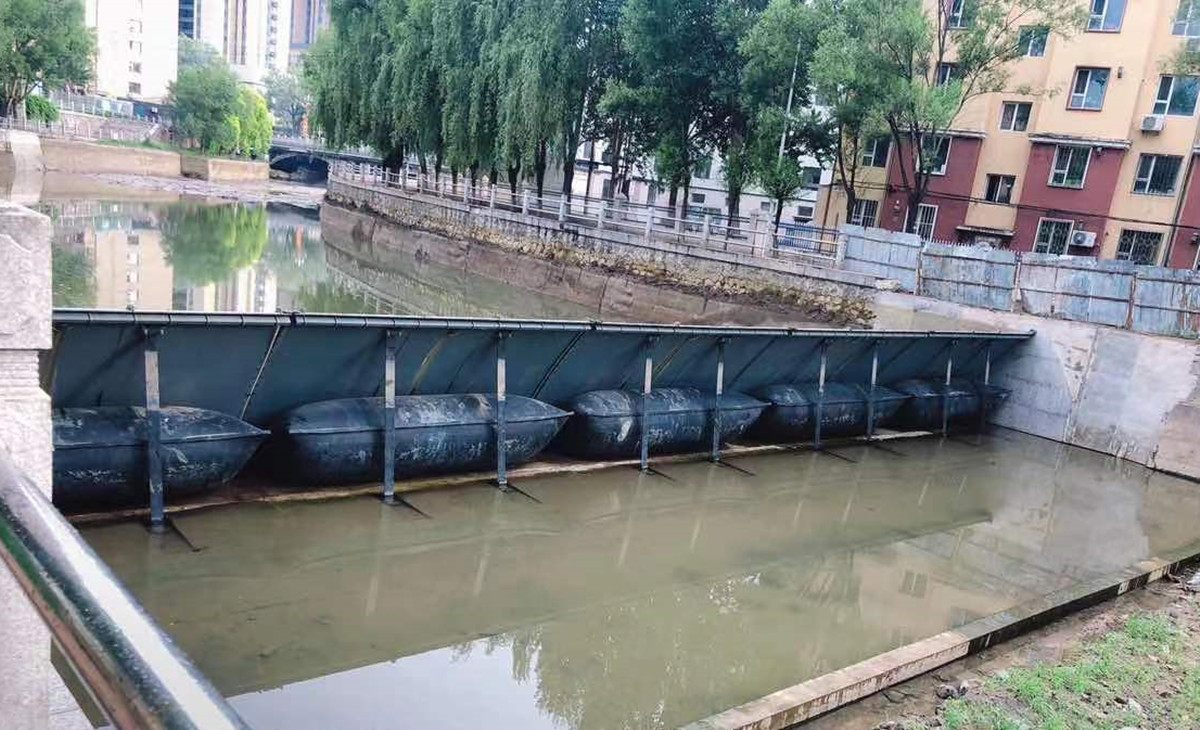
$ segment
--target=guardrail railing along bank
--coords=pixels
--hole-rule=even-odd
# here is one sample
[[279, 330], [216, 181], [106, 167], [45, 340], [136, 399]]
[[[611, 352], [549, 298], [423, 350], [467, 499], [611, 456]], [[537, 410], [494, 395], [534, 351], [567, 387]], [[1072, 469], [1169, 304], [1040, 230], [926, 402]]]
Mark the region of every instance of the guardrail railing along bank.
[[79, 678], [85, 683], [108, 720], [119, 730], [250, 730], [236, 712], [163, 632], [34, 483], [12, 465], [0, 449], [0, 559], [11, 571]]
[[507, 185], [484, 182], [472, 183], [464, 177], [457, 179], [445, 173], [436, 176], [409, 164], [398, 170], [389, 170], [378, 165], [348, 161], [336, 161], [330, 165], [330, 179], [359, 185], [413, 194], [433, 200], [447, 200], [479, 208], [501, 209], [602, 231], [608, 230], [641, 236], [647, 241], [658, 241], [700, 252], [721, 252], [773, 265], [785, 263], [837, 268], [842, 257], [842, 246], [836, 231], [807, 225], [781, 224], [777, 231], [770, 220], [707, 214], [678, 215], [674, 208], [578, 196], [567, 197], [560, 194], [520, 188], [514, 194]]

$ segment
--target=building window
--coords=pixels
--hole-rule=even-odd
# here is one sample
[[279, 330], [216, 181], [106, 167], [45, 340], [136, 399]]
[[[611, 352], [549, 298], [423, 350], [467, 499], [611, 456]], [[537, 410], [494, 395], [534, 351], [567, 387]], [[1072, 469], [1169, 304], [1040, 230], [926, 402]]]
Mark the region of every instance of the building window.
[[1057, 145], [1049, 185], [1060, 187], [1083, 188], [1090, 159], [1091, 148], [1083, 146]]
[[1032, 102], [1005, 102], [1002, 107], [1002, 113], [1000, 123], [1000, 129], [1006, 131], [1015, 131], [1022, 132], [1027, 130], [1031, 114]]
[[863, 199], [857, 199], [855, 203], [850, 219], [850, 224], [866, 227], [873, 227], [877, 225], [878, 201]]
[[990, 202], [1006, 204], [1011, 203], [1013, 190], [1016, 178], [1012, 175], [1005, 175], [989, 174], [986, 178], [986, 182], [985, 199]]
[[933, 236], [939, 206], [930, 204], [919, 204], [913, 226], [912, 232], [924, 239], [931, 239]]
[[1032, 57], [1045, 57], [1049, 29], [1044, 26], [1024, 26], [1019, 29], [1018, 44], [1018, 52], [1022, 55]]
[[821, 171], [820, 167], [803, 167], [801, 170], [801, 183], [804, 188], [816, 188], [820, 185]]
[[1035, 253], [1065, 254], [1074, 225], [1074, 221], [1058, 219], [1044, 219], [1040, 220], [1034, 249]]
[[888, 154], [890, 147], [890, 140], [886, 137], [876, 137], [866, 142], [863, 149], [862, 158], [862, 165], [868, 167], [886, 167], [888, 158]]
[[705, 156], [696, 162], [694, 169], [694, 177], [701, 179], [710, 179], [711, 171], [712, 160], [711, 156]]
[[141, 73], [142, 69], [142, 62], [129, 62], [129, 71], [132, 73]]
[[1110, 73], [1108, 68], [1077, 68], [1069, 101], [1068, 108], [1084, 110], [1101, 110]]
[[958, 29], [969, 27], [970, 19], [966, 6], [966, 0], [949, 0], [949, 7], [947, 19], [947, 28]]
[[1200, 0], [1181, 0], [1178, 9], [1173, 26], [1172, 34], [1182, 36], [1191, 38], [1200, 37]]
[[1182, 160], [1181, 156], [1142, 154], [1140, 158], [1134, 182], [1133, 192], [1142, 194], [1172, 196], [1176, 190], [1176, 183]]
[[1180, 116], [1191, 116], [1195, 111], [1200, 90], [1200, 78], [1189, 76], [1168, 76], [1164, 75], [1160, 79], [1156, 100], [1153, 109], [1153, 113]]
[[761, 212], [769, 213], [773, 211], [773, 205], [772, 201], [760, 201], [759, 207]]
[[128, 87], [128, 93], [130, 94], [137, 95], [142, 93], [142, 85], [137, 82], [129, 82]]
[[703, 193], [699, 193], [693, 192], [691, 195], [691, 204], [704, 204], [706, 200], [706, 195]]
[[950, 152], [950, 143], [952, 139], [948, 136], [944, 136], [928, 137], [923, 141], [924, 152], [922, 161], [927, 167], [929, 174], [938, 175], [944, 175], [946, 171]]
[[[613, 180], [610, 178], [605, 178], [602, 183], [601, 197], [606, 200], [613, 198]], [[648, 205], [653, 205], [656, 192], [656, 190], [652, 185], [648, 192]]]
[[1163, 237], [1163, 233], [1140, 230], [1123, 229], [1120, 235], [1116, 257], [1120, 261], [1129, 261], [1136, 264], [1151, 265], [1156, 265], [1158, 260], [1158, 251]]
[[141, 41], [129, 41], [129, 49], [132, 54], [137, 55], [142, 55], [143, 45]]
[[955, 79], [957, 75], [957, 64], [948, 62], [943, 62], [938, 64], [935, 82], [937, 86], [945, 86]]
[[128, 22], [128, 32], [131, 34], [141, 34], [143, 31], [143, 22], [139, 19], [130, 19]]
[[1115, 32], [1120, 30], [1126, 3], [1126, 0], [1091, 0], [1091, 10], [1087, 30], [1095, 32]]

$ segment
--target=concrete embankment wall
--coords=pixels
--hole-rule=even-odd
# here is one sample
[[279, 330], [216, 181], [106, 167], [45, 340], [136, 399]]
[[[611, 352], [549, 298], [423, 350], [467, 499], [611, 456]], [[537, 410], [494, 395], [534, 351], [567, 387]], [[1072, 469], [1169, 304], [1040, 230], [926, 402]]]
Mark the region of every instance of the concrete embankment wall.
[[1037, 330], [1037, 336], [1019, 348], [1017, 355], [996, 370], [996, 382], [1012, 390], [1009, 402], [995, 414], [994, 421], [1003, 426], [1120, 457], [1191, 478], [1200, 478], [1200, 348], [1195, 341], [1143, 334], [1106, 326], [982, 309], [898, 293], [880, 292], [874, 301], [878, 328]]
[[397, 190], [362, 185], [332, 178], [327, 185], [331, 199], [366, 207], [400, 222], [411, 222], [415, 228], [432, 219], [447, 220], [462, 226], [486, 227], [509, 235], [556, 241], [573, 248], [614, 255], [665, 265], [685, 267], [716, 277], [732, 275], [847, 296], [866, 296], [874, 290], [875, 277], [854, 272], [792, 262], [771, 266], [755, 260], [752, 256], [716, 249], [699, 249], [694, 246], [678, 246], [658, 240], [649, 242], [641, 235], [608, 229], [600, 231], [505, 209], [470, 206], [460, 201], [443, 198], [425, 198]]
[[[800, 326], [828, 323], [865, 325], [869, 317], [868, 299], [873, 279], [862, 275], [811, 266], [811, 276], [784, 272], [719, 256], [687, 253], [657, 241], [649, 245], [637, 235], [607, 230], [598, 232], [514, 211], [475, 207], [457, 201], [420, 198], [331, 179], [327, 199], [369, 213], [359, 222], [386, 219], [394, 226], [396, 239], [410, 239], [414, 230], [438, 233], [439, 245], [427, 248], [421, 255], [450, 257], [437, 262], [460, 266], [470, 257], [492, 255], [499, 257], [499, 270], [480, 265], [477, 271], [510, 271], [505, 281], [538, 281], [533, 289], [597, 307], [598, 316], [616, 316], [646, 309], [647, 303], [669, 308], [651, 315], [656, 321], [684, 321], [696, 323], [725, 320], [748, 324], [785, 321]], [[787, 302], [776, 317], [764, 318], [767, 293]], [[323, 225], [338, 225], [328, 211], [323, 216]], [[559, 261], [555, 254], [570, 251], [570, 261]], [[728, 310], [740, 308], [745, 316], [731, 317]], [[535, 262], [549, 258], [549, 270]], [[752, 301], [746, 308], [729, 300]], [[595, 295], [580, 294], [593, 287]], [[711, 296], [710, 291], [731, 296]]]
[[334, 205], [324, 205], [321, 210], [322, 231], [328, 245], [359, 260], [369, 261], [372, 267], [388, 268], [390, 261], [399, 270], [409, 269], [414, 261], [424, 261], [487, 275], [510, 285], [585, 306], [601, 319], [635, 319], [700, 324], [733, 323], [744, 325], [822, 326], [803, 319], [803, 313], [724, 300], [665, 286], [656, 286], [621, 274], [573, 262], [518, 255], [497, 246], [476, 242], [467, 237], [453, 238], [395, 223], [370, 212]]
[[269, 166], [263, 162], [183, 155], [181, 161], [182, 176], [216, 182], [246, 182], [265, 181], [269, 179]]
[[44, 166], [47, 171], [70, 173], [94, 173], [125, 174], [160, 177], [179, 177], [181, 173], [180, 155], [175, 152], [147, 148], [127, 147], [61, 139], [43, 138], [42, 143], [42, 154]]

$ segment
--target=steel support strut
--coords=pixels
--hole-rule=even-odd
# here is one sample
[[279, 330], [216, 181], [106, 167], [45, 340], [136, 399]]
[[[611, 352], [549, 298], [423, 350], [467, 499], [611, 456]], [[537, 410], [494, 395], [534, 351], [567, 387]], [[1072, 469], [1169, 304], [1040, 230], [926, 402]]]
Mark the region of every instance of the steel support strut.
[[942, 425], [941, 430], [943, 437], [948, 433], [949, 417], [949, 413], [950, 387], [953, 371], [955, 340], [951, 340], [947, 355], [945, 379], [944, 385], [945, 389], [943, 394], [942, 405]]
[[645, 339], [643, 344], [644, 366], [643, 387], [639, 410], [641, 423], [640, 442], [640, 460], [639, 465], [642, 472], [649, 471], [648, 457], [649, 445], [649, 426], [648, 397], [651, 391], [653, 383], [653, 349], [658, 337], [650, 336]]
[[721, 463], [722, 398], [724, 389], [724, 381], [726, 338], [719, 338], [717, 342], [717, 354], [716, 377], [711, 423], [712, 429], [711, 452], [710, 458], [713, 463]]
[[987, 410], [990, 400], [990, 376], [992, 349], [992, 345], [989, 341], [985, 347], [985, 361], [983, 381], [983, 387], [980, 396], [980, 414], [979, 431], [981, 434], [986, 430], [987, 418]]
[[396, 331], [387, 331], [385, 341], [384, 397], [382, 425], [384, 437], [383, 470], [383, 489], [382, 500], [388, 504], [395, 504], [395, 463], [396, 441], [395, 417], [396, 399], [396, 376], [395, 367], [399, 336]]
[[497, 486], [503, 491], [509, 491], [507, 471], [506, 448], [506, 429], [507, 425], [506, 400], [506, 343], [509, 333], [505, 332], [498, 332], [496, 338], [496, 432]]
[[867, 400], [867, 424], [866, 433], [868, 440], [873, 439], [875, 434], [876, 419], [875, 415], [876, 405], [877, 386], [879, 365], [879, 340], [875, 340], [872, 345], [872, 356], [869, 388]]
[[827, 361], [828, 341], [823, 339], [819, 344], [820, 359], [818, 379], [817, 400], [815, 407], [815, 419], [813, 449], [817, 451], [821, 450], [821, 441], [824, 399], [825, 399], [825, 384], [827, 368]]
[[147, 468], [150, 508], [150, 530], [155, 533], [161, 533], [165, 531], [166, 522], [165, 517], [163, 473], [161, 454], [161, 433], [162, 419], [161, 415], [158, 340], [162, 330], [146, 328], [143, 332], [144, 338], [144, 360], [145, 406], [147, 425]]

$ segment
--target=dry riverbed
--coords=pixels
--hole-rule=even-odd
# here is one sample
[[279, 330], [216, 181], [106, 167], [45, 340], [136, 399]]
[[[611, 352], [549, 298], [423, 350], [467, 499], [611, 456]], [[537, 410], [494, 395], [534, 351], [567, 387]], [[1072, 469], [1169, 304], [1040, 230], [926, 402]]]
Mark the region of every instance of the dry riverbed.
[[123, 199], [144, 197], [148, 199], [203, 198], [219, 201], [254, 203], [275, 203], [315, 209], [320, 205], [325, 193], [324, 186], [311, 186], [277, 180], [265, 182], [239, 184], [211, 182], [196, 179], [153, 177], [119, 174], [69, 175], [68, 180], [49, 172], [45, 191], [52, 197], [74, 196], [100, 196], [118, 191]]
[[1052, 625], [900, 685], [808, 724], [804, 730], [1120, 730], [1186, 730], [1200, 727], [1200, 595], [1186, 588], [1187, 577], [1165, 580], [1057, 622]]

